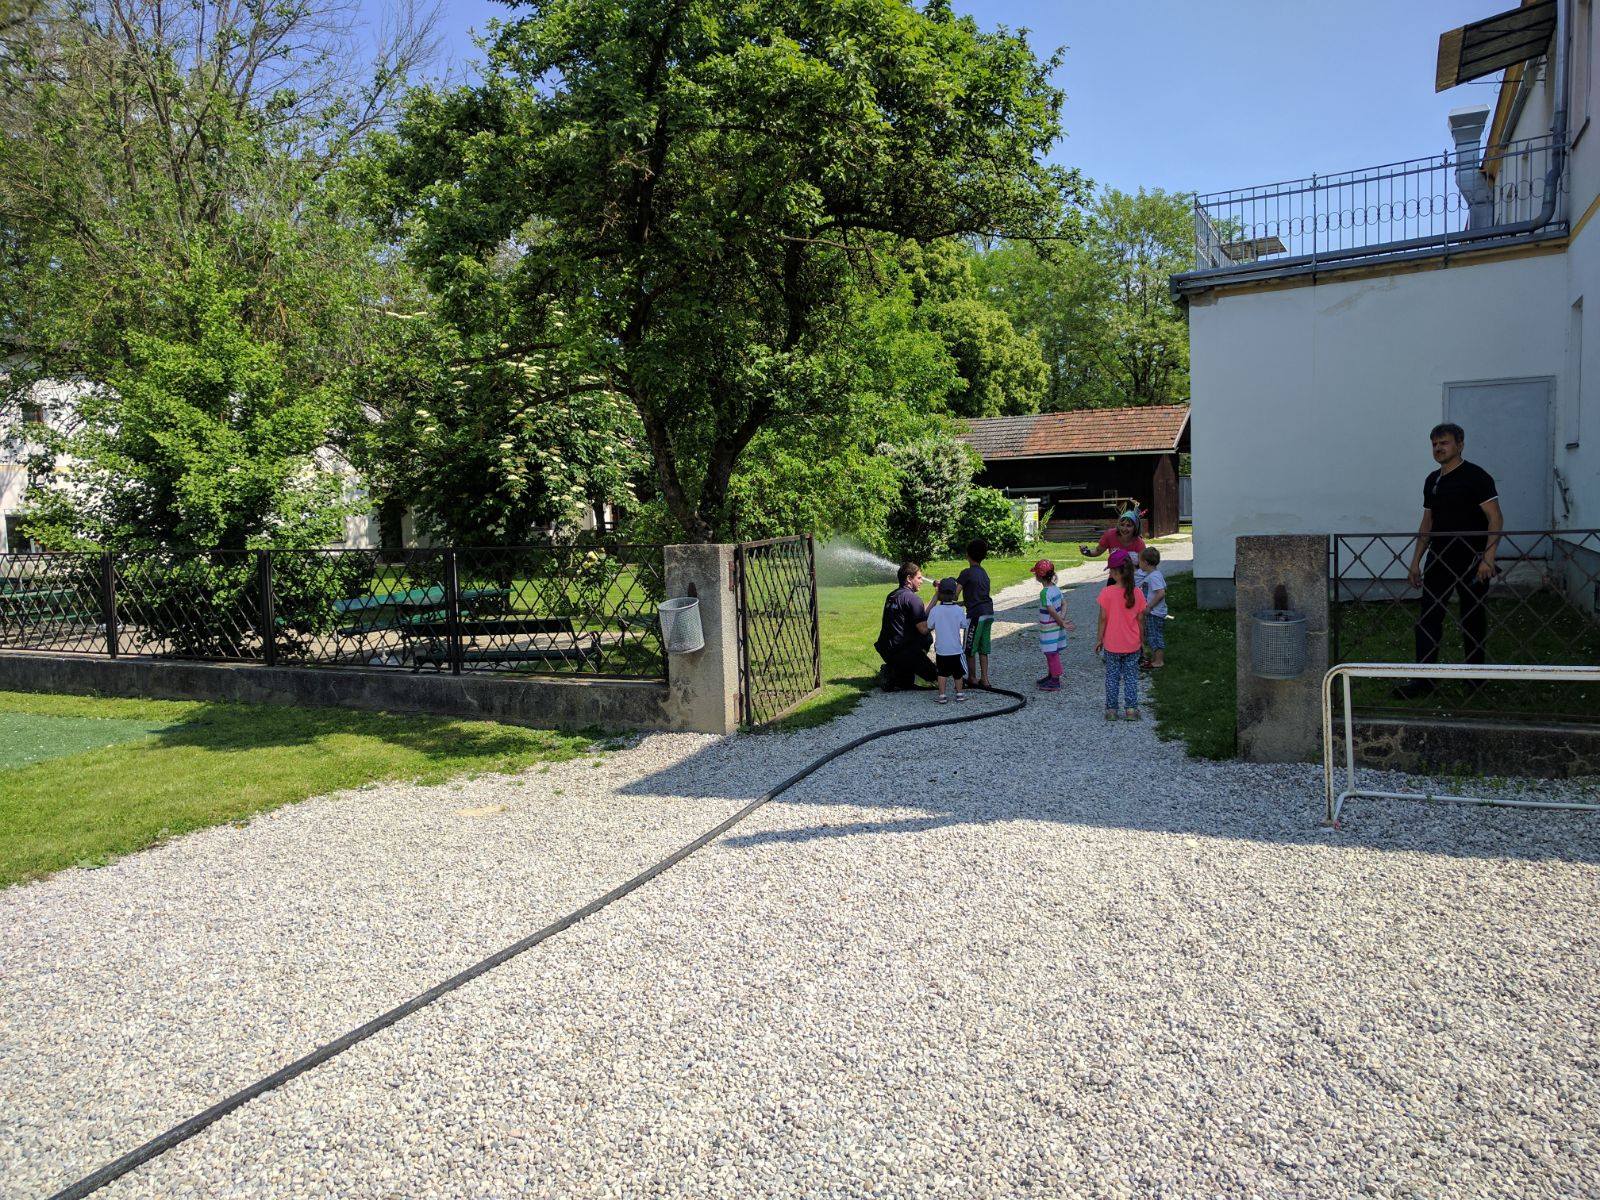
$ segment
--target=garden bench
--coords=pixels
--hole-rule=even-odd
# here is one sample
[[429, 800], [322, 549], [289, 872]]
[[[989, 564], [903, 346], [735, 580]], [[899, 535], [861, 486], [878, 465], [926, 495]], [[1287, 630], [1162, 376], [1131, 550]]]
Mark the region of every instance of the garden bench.
[[[402, 631], [407, 627], [446, 621], [445, 592], [442, 587], [433, 586], [392, 593], [378, 593], [341, 600], [334, 605], [335, 613], [342, 618], [354, 616], [358, 618], [336, 630], [340, 637], [358, 637], [369, 633]], [[463, 612], [468, 613], [501, 607], [510, 593], [507, 588], [477, 588], [461, 590], [460, 599]]]
[[[598, 664], [601, 656], [601, 638], [597, 632], [578, 632], [570, 618], [528, 618], [472, 619], [459, 624], [462, 665], [519, 664], [529, 662], [569, 662]], [[413, 671], [425, 666], [447, 666], [450, 661], [450, 624], [442, 620], [404, 624], [399, 630], [409, 644]], [[478, 646], [477, 639], [539, 637], [549, 640], [542, 644]]]

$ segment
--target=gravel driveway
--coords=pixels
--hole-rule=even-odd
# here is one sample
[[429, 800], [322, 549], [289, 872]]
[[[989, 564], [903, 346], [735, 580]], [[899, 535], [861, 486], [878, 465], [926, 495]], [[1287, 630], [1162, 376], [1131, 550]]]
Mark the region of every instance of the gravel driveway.
[[[1319, 829], [1320, 770], [1191, 762], [1144, 725], [1103, 723], [1090, 586], [1076, 587], [1066, 687], [1011, 718], [884, 740], [833, 764], [652, 885], [220, 1123], [101, 1193], [104, 1197], [734, 1196], [1600, 1196], [1600, 820], [1584, 815], [1355, 802], [1340, 833]], [[926, 695], [877, 696], [834, 726], [787, 736], [650, 736], [629, 749], [532, 773], [431, 788], [391, 785], [314, 800], [122, 860], [0, 893], [0, 1196], [37, 1196], [66, 1183], [234, 1089], [599, 893], [728, 814], [824, 746], [934, 709]], [[996, 682], [1033, 681], [1042, 664], [1026, 630], [1033, 591], [1003, 594]]]

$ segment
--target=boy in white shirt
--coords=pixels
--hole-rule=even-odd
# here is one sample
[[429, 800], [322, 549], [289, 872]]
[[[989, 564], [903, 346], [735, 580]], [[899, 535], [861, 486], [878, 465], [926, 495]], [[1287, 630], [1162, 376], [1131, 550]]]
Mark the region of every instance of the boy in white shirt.
[[936, 703], [943, 704], [947, 702], [946, 690], [947, 680], [953, 680], [954, 700], [964, 702], [967, 698], [963, 688], [965, 673], [962, 653], [965, 633], [969, 623], [964, 607], [956, 603], [959, 587], [958, 580], [946, 577], [938, 583], [936, 603], [928, 610], [927, 624], [934, 637], [935, 663], [939, 687]]
[[1161, 555], [1155, 546], [1147, 546], [1142, 553], [1139, 568], [1135, 573], [1135, 584], [1145, 596], [1148, 605], [1145, 616], [1145, 669], [1161, 669], [1164, 665], [1164, 651], [1165, 643], [1164, 628], [1168, 610], [1166, 599], [1167, 583], [1159, 567]]

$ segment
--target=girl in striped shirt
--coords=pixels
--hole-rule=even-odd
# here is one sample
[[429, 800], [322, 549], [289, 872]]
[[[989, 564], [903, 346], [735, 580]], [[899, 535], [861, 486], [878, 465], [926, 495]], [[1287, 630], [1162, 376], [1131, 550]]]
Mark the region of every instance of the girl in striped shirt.
[[1066, 646], [1067, 634], [1075, 630], [1075, 626], [1066, 618], [1063, 593], [1056, 585], [1056, 571], [1050, 559], [1041, 559], [1034, 565], [1033, 574], [1041, 586], [1039, 601], [1039, 648], [1045, 654], [1047, 674], [1037, 682], [1038, 689], [1046, 691], [1060, 691], [1062, 673], [1061, 652]]

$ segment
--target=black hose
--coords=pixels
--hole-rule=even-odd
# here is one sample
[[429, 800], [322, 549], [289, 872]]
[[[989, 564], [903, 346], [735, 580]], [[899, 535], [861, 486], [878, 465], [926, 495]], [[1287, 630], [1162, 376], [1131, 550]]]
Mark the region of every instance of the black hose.
[[903, 724], [867, 733], [831, 750], [749, 803], [730, 817], [634, 877], [587, 904], [285, 1066], [162, 1133], [127, 1154], [53, 1194], [50, 1200], [79, 1200], [190, 1139], [226, 1115], [321, 1064], [531, 948], [623, 898], [709, 844], [766, 804], [832, 761], [864, 744], [891, 735], [1001, 716], [1020, 711], [1028, 703], [1022, 694], [1001, 688], [989, 688], [994, 693], [1010, 697], [1016, 702], [999, 708]]

